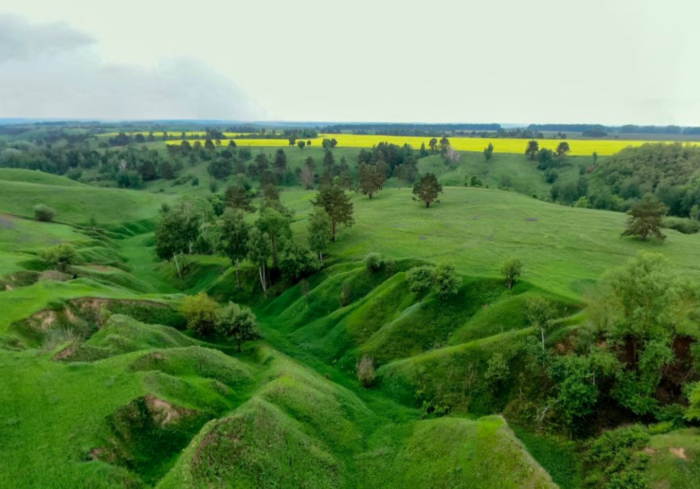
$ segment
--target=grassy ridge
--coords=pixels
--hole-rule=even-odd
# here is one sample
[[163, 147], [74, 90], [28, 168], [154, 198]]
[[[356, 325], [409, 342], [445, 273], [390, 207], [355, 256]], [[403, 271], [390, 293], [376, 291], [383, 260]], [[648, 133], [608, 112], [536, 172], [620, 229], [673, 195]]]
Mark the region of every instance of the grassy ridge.
[[[577, 298], [607, 270], [621, 265], [641, 251], [654, 251], [666, 255], [677, 270], [692, 276], [699, 275], [700, 235], [685, 235], [668, 230], [669, 238], [662, 244], [654, 241], [644, 242], [619, 236], [625, 228], [626, 218], [624, 214], [598, 210], [571, 208], [550, 204], [515, 193], [476, 188], [450, 187], [445, 189], [440, 202], [428, 209], [413, 200], [410, 189], [384, 189], [372, 200], [357, 194], [353, 196], [356, 224], [350, 229], [341, 229], [338, 241], [329, 250], [332, 255], [345, 259], [357, 259], [374, 250], [394, 259], [412, 259], [418, 256], [427, 261], [445, 261], [453, 263], [461, 273], [474, 276], [497, 277], [500, 264], [509, 257], [518, 257], [525, 263], [525, 279], [543, 289], [559, 295]], [[293, 228], [303, 236], [314, 192], [289, 190], [282, 193], [283, 202], [296, 211]]]
[[78, 188], [62, 185], [46, 185], [16, 181], [0, 180], [0, 210], [9, 213], [29, 218], [33, 217], [34, 207], [41, 203], [57, 210], [56, 221], [78, 225], [88, 225], [93, 215], [101, 226], [136, 222], [153, 219], [162, 202], [168, 201], [169, 197], [136, 191], [96, 188], [82, 185]]

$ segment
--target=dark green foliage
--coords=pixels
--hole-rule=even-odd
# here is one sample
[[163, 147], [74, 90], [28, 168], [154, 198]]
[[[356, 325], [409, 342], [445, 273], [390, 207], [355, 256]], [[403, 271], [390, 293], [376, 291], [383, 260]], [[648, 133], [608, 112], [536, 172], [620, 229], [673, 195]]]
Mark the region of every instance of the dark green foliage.
[[260, 336], [256, 317], [250, 308], [236, 304], [231, 302], [225, 307], [217, 312], [216, 325], [217, 331], [224, 337], [235, 340], [239, 354], [241, 351], [241, 346], [244, 341], [255, 339]]
[[380, 269], [382, 265], [383, 260], [381, 254], [376, 252], [371, 252], [364, 256], [364, 261], [367, 271], [376, 271]]
[[419, 300], [422, 301], [426, 294], [430, 291], [433, 286], [434, 278], [434, 267], [427, 266], [413, 267], [406, 273], [406, 279], [410, 291], [418, 296]]
[[489, 143], [488, 147], [484, 149], [484, 156], [486, 160], [487, 161], [488, 161], [492, 158], [494, 151], [494, 147], [492, 143]]
[[182, 304], [181, 312], [187, 322], [187, 327], [202, 336], [207, 336], [213, 334], [217, 321], [217, 315], [218, 304], [203, 292], [201, 292], [196, 295], [184, 297]]
[[271, 249], [271, 255], [273, 262], [273, 267], [277, 269], [279, 260], [278, 256], [284, 242], [290, 239], [292, 235], [290, 225], [290, 221], [289, 217], [270, 207], [263, 208], [255, 225], [261, 232], [269, 237]]
[[228, 209], [223, 213], [223, 218], [219, 227], [219, 237], [218, 248], [219, 252], [230, 259], [236, 270], [237, 280], [237, 286], [240, 291], [240, 275], [239, 270], [240, 262], [244, 260], [248, 253], [248, 244], [249, 230], [250, 226], [246, 222], [242, 212], [232, 209]]
[[293, 240], [287, 241], [282, 251], [279, 263], [279, 267], [284, 275], [295, 281], [308, 276], [318, 270], [319, 266], [319, 261], [313, 252], [306, 246]]
[[76, 252], [74, 247], [69, 244], [60, 244], [44, 250], [41, 255], [44, 260], [48, 262], [50, 266], [59, 271], [65, 273], [69, 272], [76, 259]]
[[259, 227], [255, 226], [250, 229], [248, 240], [248, 259], [257, 267], [259, 277], [265, 298], [267, 296], [267, 274], [268, 262], [272, 255], [272, 247], [269, 235], [261, 231]]
[[444, 300], [457, 293], [462, 282], [462, 278], [457, 276], [455, 268], [452, 264], [441, 263], [436, 266], [434, 270], [433, 280], [434, 284], [434, 291], [439, 298]]
[[512, 288], [517, 278], [521, 276], [523, 267], [522, 261], [516, 258], [512, 258], [505, 261], [501, 266], [500, 270], [505, 279], [509, 289], [513, 289]]
[[647, 456], [641, 452], [649, 440], [649, 434], [645, 428], [638, 425], [632, 426], [606, 432], [592, 443], [585, 455], [585, 459], [589, 467], [589, 474], [585, 481], [589, 487], [602, 487], [606, 489], [647, 489], [649, 486], [642, 472], [646, 466]]
[[650, 235], [664, 241], [666, 237], [661, 231], [663, 217], [667, 211], [667, 207], [662, 203], [652, 194], [646, 194], [642, 200], [634, 205], [632, 207], [628, 213], [630, 217], [627, 225], [627, 229], [621, 234], [624, 236], [636, 236], [645, 241]]
[[360, 188], [363, 194], [368, 195], [370, 199], [383, 187], [386, 179], [386, 171], [383, 165], [378, 164], [368, 164], [360, 163], [358, 167], [358, 180]]
[[238, 184], [232, 185], [227, 188], [225, 194], [225, 201], [228, 206], [237, 209], [245, 211], [252, 211], [251, 198], [249, 191], [245, 186]]
[[528, 142], [525, 153], [528, 157], [529, 155], [530, 160], [534, 161], [539, 151], [539, 145], [537, 141], [536, 140], [532, 140]]
[[672, 217], [665, 217], [662, 222], [662, 227], [675, 230], [684, 234], [695, 234], [700, 232], [700, 221], [693, 219], [688, 218]]
[[338, 223], [350, 228], [354, 224], [353, 209], [353, 205], [349, 198], [339, 185], [333, 184], [321, 186], [315, 200], [311, 201], [313, 205], [324, 209], [330, 218], [331, 224], [331, 241], [335, 241], [337, 228]]
[[42, 222], [49, 222], [53, 220], [56, 214], [55, 210], [49, 207], [42, 204], [34, 206], [34, 215], [36, 220]]
[[[659, 200], [667, 206], [670, 216], [689, 217], [694, 205], [700, 205], [700, 188], [696, 181], [697, 172], [700, 167], [700, 147], [678, 144], [648, 144], [638, 147], [627, 148], [601, 162], [595, 172], [596, 179], [603, 183], [609, 192], [624, 199], [639, 198], [648, 193], [654, 193]], [[596, 208], [601, 208], [595, 203]]]
[[323, 262], [323, 254], [328, 247], [332, 237], [331, 230], [331, 220], [324, 208], [319, 207], [315, 207], [309, 219], [308, 230], [308, 239], [311, 250], [318, 254], [320, 262]]
[[421, 177], [421, 178], [413, 187], [414, 200], [423, 201], [428, 209], [433, 202], [439, 202], [438, 198], [439, 194], [443, 192], [442, 185], [438, 183], [437, 177], [432, 173], [427, 173]]

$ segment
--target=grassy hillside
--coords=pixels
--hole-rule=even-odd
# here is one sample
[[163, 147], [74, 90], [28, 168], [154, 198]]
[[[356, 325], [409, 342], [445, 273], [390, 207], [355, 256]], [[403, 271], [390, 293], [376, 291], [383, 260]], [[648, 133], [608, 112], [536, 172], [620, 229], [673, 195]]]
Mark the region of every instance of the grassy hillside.
[[[668, 230], [669, 237], [664, 243], [640, 241], [619, 236], [625, 228], [625, 214], [597, 210], [572, 208], [549, 204], [517, 193], [476, 188], [446, 187], [439, 203], [428, 209], [413, 200], [410, 189], [384, 189], [371, 200], [361, 195], [353, 195], [357, 223], [351, 228], [342, 230], [337, 243], [329, 249], [331, 254], [346, 259], [357, 259], [374, 250], [394, 259], [410, 259], [418, 256], [427, 261], [446, 261], [454, 264], [461, 273], [477, 276], [498, 277], [500, 264], [507, 258], [518, 257], [525, 263], [525, 279], [547, 291], [571, 297], [578, 297], [607, 270], [621, 265], [641, 251], [652, 251], [664, 254], [679, 271], [697, 276], [700, 235], [685, 235]], [[286, 191], [281, 195], [285, 204], [296, 211], [294, 228], [303, 235], [314, 192]]]
[[0, 180], [6, 181], [32, 183], [46, 185], [73, 187], [81, 187], [85, 188], [85, 185], [67, 178], [38, 171], [21, 169], [5, 168], [0, 168]]
[[[519, 156], [496, 155], [490, 163], [468, 154], [455, 170], [433, 157], [420, 161], [423, 171], [435, 169], [446, 186], [441, 202], [428, 209], [411, 199], [411, 191], [392, 182], [373, 199], [352, 193], [356, 222], [330, 246], [324, 269], [308, 278], [308, 296], [299, 285], [276, 277], [269, 299], [263, 300], [255, 270], [243, 263], [243, 291], [237, 291], [229, 259], [213, 255], [189, 256], [189, 272], [182, 280], [154, 255], [153, 227], [161, 204], [184, 194], [208, 195], [208, 188], [153, 182], [147, 192], [61, 185], [58, 178], [16, 174], [0, 181], [0, 364], [6, 382], [0, 382], [0, 487], [189, 488], [227, 487], [390, 488], [581, 488], [586, 475], [582, 469], [585, 445], [560, 438], [555, 424], [541, 431], [527, 424], [513, 432], [507, 424], [522, 399], [546, 385], [524, 368], [523, 351], [534, 342], [539, 349], [539, 331], [526, 314], [528, 299], [544, 296], [556, 311], [544, 341], [546, 349], [567, 354], [574, 334], [586, 318], [584, 293], [606, 272], [646, 249], [666, 254], [673, 269], [697, 279], [700, 236], [671, 232], [663, 244], [620, 238], [626, 217], [622, 214], [554, 205], [516, 192], [456, 186], [467, 175], [476, 175], [490, 185], [519, 170], [520, 192], [547, 192], [538, 171]], [[264, 339], [246, 343], [242, 353], [216, 336], [201, 338], [188, 331], [178, 308], [184, 295], [204, 290], [222, 303], [230, 299], [253, 306]], [[654, 434], [645, 449], [650, 459], [644, 473], [656, 487], [692, 487], [697, 473], [696, 429]], [[421, 298], [409, 292], [405, 274], [412, 266], [443, 261], [455, 264], [462, 283], [454, 297], [439, 300], [432, 292]], [[37, 254], [49, 245], [66, 242], [76, 246], [79, 261], [69, 274], [43, 273], [48, 266]], [[281, 200], [295, 212], [292, 226], [296, 239], [304, 240], [314, 192], [285, 189]], [[511, 290], [498, 274], [502, 260], [516, 256], [525, 262], [525, 275]], [[357, 381], [356, 362], [366, 354], [378, 368], [371, 389]], [[58, 223], [38, 223], [31, 218], [37, 202], [56, 208]], [[375, 250], [394, 263], [369, 272], [361, 258]], [[494, 380], [486, 375], [496, 354], [508, 361], [508, 376]], [[560, 178], [575, 178], [579, 170], [575, 164], [563, 170]], [[289, 158], [290, 165], [299, 165], [313, 149]], [[94, 214], [98, 230], [86, 225]], [[187, 170], [206, 173], [205, 164]]]
[[168, 197], [142, 192], [111, 189], [101, 189], [83, 185], [78, 188], [65, 185], [45, 185], [20, 181], [0, 180], [0, 211], [26, 217], [33, 217], [33, 210], [36, 205], [43, 204], [57, 210], [55, 220], [59, 222], [82, 225], [88, 225], [93, 215], [100, 225], [110, 225], [130, 223], [136, 223], [154, 218], [162, 202], [168, 201]]

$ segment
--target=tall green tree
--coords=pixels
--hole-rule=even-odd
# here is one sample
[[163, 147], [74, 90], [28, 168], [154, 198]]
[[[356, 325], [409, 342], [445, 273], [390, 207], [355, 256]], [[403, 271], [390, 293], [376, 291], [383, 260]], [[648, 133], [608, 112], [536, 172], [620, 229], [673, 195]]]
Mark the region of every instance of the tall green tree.
[[425, 204], [428, 209], [433, 202], [439, 202], [438, 198], [440, 193], [442, 193], [442, 186], [438, 181], [434, 173], [427, 173], [422, 176], [418, 182], [416, 182], [413, 188], [414, 200], [419, 200], [425, 203]]
[[228, 209], [224, 212], [219, 231], [220, 240], [219, 243], [219, 249], [220, 253], [229, 258], [234, 266], [236, 271], [237, 285], [239, 291], [241, 287], [239, 270], [240, 262], [246, 258], [248, 251], [249, 226], [245, 221], [244, 215], [240, 210]]
[[443, 300], [451, 296], [456, 295], [462, 283], [462, 278], [457, 276], [455, 267], [452, 264], [440, 263], [435, 267], [433, 277], [434, 291], [439, 298]]
[[487, 161], [488, 161], [492, 158], [494, 151], [494, 147], [492, 143], [489, 143], [488, 147], [484, 149], [484, 156], [486, 160]]
[[551, 327], [553, 318], [555, 317], [556, 312], [551, 302], [538, 296], [530, 299], [527, 303], [527, 314], [530, 324], [534, 326], [540, 330], [542, 350], [545, 351], [545, 332]]
[[429, 142], [430, 152], [432, 154], [437, 154], [438, 150], [438, 141], [436, 138], [432, 138]]
[[349, 196], [347, 196], [340, 186], [335, 184], [321, 186], [315, 200], [311, 201], [313, 205], [323, 208], [329, 216], [331, 225], [331, 242], [335, 241], [338, 223], [350, 228], [354, 224], [353, 205]]
[[201, 336], [208, 336], [213, 332], [216, 324], [216, 311], [219, 305], [205, 293], [201, 292], [196, 295], [191, 296], [187, 296], [183, 299], [181, 307], [181, 313], [186, 320], [188, 328], [194, 331]]
[[327, 249], [332, 236], [331, 233], [331, 220], [324, 208], [319, 207], [315, 207], [309, 219], [308, 229], [309, 243], [311, 250], [317, 253], [320, 262], [323, 263], [323, 254]]
[[284, 150], [280, 148], [277, 151], [275, 155], [274, 166], [278, 182], [281, 182], [287, 170], [287, 159]]
[[564, 141], [563, 141], [558, 144], [556, 152], [558, 157], [561, 159], [562, 158], [570, 151], [570, 147], [568, 142]]
[[253, 210], [251, 203], [252, 199], [248, 190], [245, 186], [239, 184], [235, 184], [228, 187], [225, 192], [225, 201], [228, 206], [232, 208], [247, 211]]
[[270, 241], [273, 264], [273, 268], [278, 268], [278, 253], [281, 247], [281, 243], [291, 238], [290, 219], [276, 210], [269, 207], [261, 210], [260, 216], [256, 222], [256, 225], [262, 233], [266, 233], [269, 237]]
[[501, 274], [505, 277], [508, 288], [511, 290], [516, 280], [522, 273], [523, 265], [522, 261], [516, 258], [512, 258], [505, 261], [501, 266]]
[[267, 296], [267, 269], [271, 254], [271, 246], [269, 236], [265, 233], [261, 232], [259, 228], [255, 226], [249, 230], [248, 249], [248, 259], [257, 267], [263, 292], [265, 299]]
[[238, 352], [241, 353], [242, 342], [259, 338], [260, 336], [256, 317], [250, 308], [230, 302], [227, 306], [217, 311], [216, 328], [221, 335], [236, 341]]
[[530, 140], [526, 148], [525, 154], [529, 156], [530, 160], [534, 161], [536, 156], [539, 151], [539, 145], [537, 141], [535, 140]]
[[381, 189], [385, 180], [385, 175], [378, 164], [370, 164], [360, 163], [358, 166], [358, 180], [360, 188], [363, 194], [368, 195], [371, 200], [373, 195]]
[[621, 234], [624, 236], [637, 236], [645, 241], [650, 235], [663, 240], [667, 237], [661, 232], [662, 220], [667, 211], [667, 206], [658, 200], [656, 196], [652, 194], [646, 194], [641, 200], [632, 206], [628, 213], [630, 217], [627, 224], [627, 229]]
[[319, 262], [314, 252], [311, 251], [309, 247], [293, 240], [288, 240], [281, 252], [280, 263], [280, 269], [284, 275], [295, 281], [304, 277], [318, 270], [319, 266]]

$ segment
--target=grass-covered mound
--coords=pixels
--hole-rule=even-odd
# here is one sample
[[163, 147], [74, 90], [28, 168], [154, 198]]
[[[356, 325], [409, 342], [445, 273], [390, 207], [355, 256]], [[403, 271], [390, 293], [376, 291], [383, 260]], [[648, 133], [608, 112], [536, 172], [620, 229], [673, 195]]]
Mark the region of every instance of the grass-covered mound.
[[9, 168], [0, 168], [0, 180], [14, 182], [21, 182], [55, 186], [76, 187], [86, 188], [87, 186], [81, 183], [62, 176], [52, 174], [40, 171], [32, 170]]
[[126, 223], [136, 223], [154, 218], [162, 203], [169, 201], [169, 197], [138, 191], [97, 188], [88, 186], [81, 186], [77, 189], [71, 186], [59, 185], [50, 185], [17, 181], [0, 180], [0, 209], [6, 212], [33, 219], [35, 206], [41, 204], [50, 207], [56, 211], [55, 221], [60, 222], [88, 226], [93, 216], [100, 226], [113, 226]]
[[[501, 264], [509, 258], [518, 257], [524, 264], [523, 279], [551, 293], [578, 299], [608, 270], [621, 266], [642, 251], [655, 251], [668, 257], [674, 270], [693, 277], [699, 277], [697, 266], [700, 235], [685, 235], [669, 229], [665, 243], [644, 241], [620, 236], [626, 225], [627, 216], [622, 213], [553, 205], [518, 193], [479, 188], [445, 187], [439, 203], [428, 208], [412, 200], [411, 189], [383, 189], [372, 200], [358, 193], [352, 197], [357, 221], [349, 230], [343, 230], [330, 251], [337, 258], [358, 259], [370, 252], [378, 252], [395, 260], [416, 259], [434, 263], [444, 261], [453, 263], [461, 275], [498, 278]], [[282, 201], [296, 211], [293, 229], [304, 238], [310, 209], [308, 199], [314, 198], [315, 192], [291, 191], [282, 192]]]

